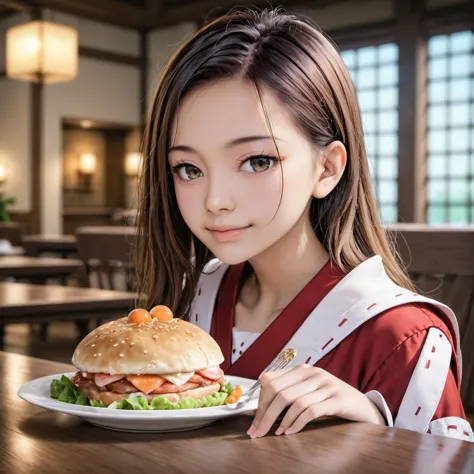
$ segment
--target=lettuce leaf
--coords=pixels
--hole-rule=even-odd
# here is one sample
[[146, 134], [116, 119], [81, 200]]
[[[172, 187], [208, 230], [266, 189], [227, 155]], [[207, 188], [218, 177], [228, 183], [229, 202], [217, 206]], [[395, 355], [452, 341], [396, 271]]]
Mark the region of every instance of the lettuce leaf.
[[[224, 404], [229, 394], [233, 389], [232, 383], [228, 382], [220, 391], [201, 399], [185, 398], [173, 403], [163, 396], [156, 396], [150, 402], [144, 397], [139, 396], [133, 397], [112, 403], [107, 408], [112, 409], [135, 410], [169, 410], [201, 408], [220, 406]], [[51, 384], [50, 389], [51, 397], [62, 402], [100, 408], [106, 408], [103, 402], [94, 400], [89, 400], [83, 392], [77, 391], [75, 386], [69, 378], [63, 375], [60, 380], [54, 379]]]

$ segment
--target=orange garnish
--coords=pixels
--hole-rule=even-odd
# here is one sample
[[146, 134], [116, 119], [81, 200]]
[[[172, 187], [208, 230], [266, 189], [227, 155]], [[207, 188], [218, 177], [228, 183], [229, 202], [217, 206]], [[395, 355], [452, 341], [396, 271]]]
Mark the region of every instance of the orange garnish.
[[152, 318], [155, 318], [162, 322], [168, 322], [172, 320], [174, 316], [172, 311], [166, 306], [162, 305], [158, 305], [151, 309], [150, 314]]

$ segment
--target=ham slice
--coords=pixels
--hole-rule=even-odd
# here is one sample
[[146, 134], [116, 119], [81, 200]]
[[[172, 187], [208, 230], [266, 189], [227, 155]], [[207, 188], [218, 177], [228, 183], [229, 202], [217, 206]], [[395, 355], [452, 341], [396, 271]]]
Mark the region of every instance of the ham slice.
[[94, 378], [95, 382], [95, 384], [99, 387], [103, 387], [109, 384], [117, 381], [120, 380], [126, 376], [124, 375], [112, 375], [100, 373], [96, 373]]

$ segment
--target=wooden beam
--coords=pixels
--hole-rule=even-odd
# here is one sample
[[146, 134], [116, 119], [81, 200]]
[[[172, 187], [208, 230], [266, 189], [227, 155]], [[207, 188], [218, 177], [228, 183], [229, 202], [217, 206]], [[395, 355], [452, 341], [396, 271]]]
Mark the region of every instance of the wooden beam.
[[17, 0], [0, 0], [0, 6], [13, 10], [17, 12], [22, 12], [29, 11], [32, 5], [28, 5], [25, 1]]
[[[226, 13], [234, 7], [245, 7], [268, 8], [270, 7], [268, 0], [242, 0], [237, 2], [234, 0], [201, 0], [179, 5], [167, 7], [163, 15], [156, 19], [151, 18], [147, 26], [149, 28], [157, 28], [161, 26], [166, 26], [185, 21], [199, 21], [206, 20], [208, 15], [212, 17], [221, 15]], [[285, 1], [280, 2], [281, 5], [293, 8], [303, 5], [310, 5], [315, 8], [324, 3], [329, 3], [319, 0], [300, 0], [295, 2]]]
[[137, 67], [141, 67], [141, 60], [140, 56], [136, 56], [113, 52], [108, 51], [84, 46], [79, 46], [79, 55], [82, 57], [99, 60], [112, 62], [124, 65], [127, 65]]
[[426, 70], [426, 43], [423, 37], [421, 24], [423, 8], [423, 0], [394, 0], [394, 9], [397, 13], [397, 36], [399, 49], [399, 132], [398, 177], [398, 214], [400, 222], [425, 222], [425, 142], [426, 126], [425, 122]]
[[325, 31], [337, 45], [341, 49], [351, 49], [369, 46], [374, 46], [388, 42], [392, 42], [396, 40], [396, 21], [383, 21], [360, 25]]
[[[30, 83], [31, 96], [30, 115], [31, 151], [30, 149], [31, 157], [31, 229], [33, 233], [40, 233], [42, 225], [42, 204], [43, 200], [42, 191], [42, 177], [43, 173], [42, 152], [43, 114], [43, 83]], [[33, 10], [32, 15], [32, 20], [42, 20], [42, 12], [39, 10]]]
[[147, 112], [148, 106], [148, 96], [147, 92], [148, 86], [148, 36], [146, 32], [140, 32], [140, 88], [139, 93], [140, 111], [140, 115], [141, 125], [144, 126], [146, 121]]
[[139, 6], [135, 6], [114, 0], [37, 0], [43, 7], [103, 22], [118, 25], [125, 27], [138, 29], [143, 28], [145, 24], [149, 21], [146, 10]]
[[423, 29], [426, 36], [440, 34], [446, 34], [464, 29], [474, 29], [474, 10], [472, 6], [474, 4], [471, 0], [467, 3], [461, 3], [454, 5], [426, 11], [423, 17]]

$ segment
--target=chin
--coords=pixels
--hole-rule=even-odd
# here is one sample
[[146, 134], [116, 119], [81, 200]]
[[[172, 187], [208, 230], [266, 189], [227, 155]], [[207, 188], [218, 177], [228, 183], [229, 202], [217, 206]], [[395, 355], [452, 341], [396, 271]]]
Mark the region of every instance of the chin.
[[237, 265], [245, 262], [253, 258], [261, 252], [254, 251], [256, 252], [249, 252], [248, 248], [244, 249], [243, 246], [235, 246], [233, 247], [229, 245], [227, 248], [223, 248], [223, 246], [219, 246], [209, 247], [214, 256], [218, 259], [225, 264], [230, 265]]

